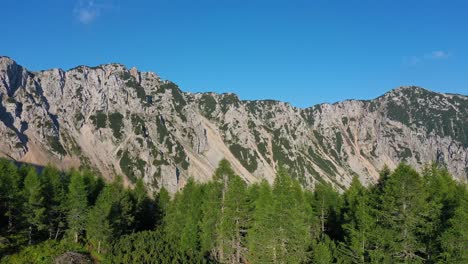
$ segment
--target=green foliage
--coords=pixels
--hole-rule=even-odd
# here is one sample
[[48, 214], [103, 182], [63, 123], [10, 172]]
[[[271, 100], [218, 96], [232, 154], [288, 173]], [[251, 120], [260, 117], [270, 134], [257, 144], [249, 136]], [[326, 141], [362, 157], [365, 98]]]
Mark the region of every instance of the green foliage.
[[104, 263], [120, 264], [135, 263], [170, 263], [175, 259], [174, 251], [165, 240], [164, 234], [158, 231], [143, 231], [123, 236], [114, 243], [107, 258], [105, 259]]
[[114, 137], [118, 139], [122, 139], [120, 138], [122, 137], [121, 130], [123, 126], [123, 116], [122, 114], [118, 112], [115, 112], [111, 114], [110, 113], [109, 118], [110, 128], [112, 129]]
[[187, 156], [183, 147], [179, 142], [176, 142], [175, 153], [174, 160], [176, 164], [180, 164], [184, 170], [187, 170], [189, 166], [189, 164], [187, 161]]
[[85, 179], [78, 171], [73, 171], [71, 174], [71, 179], [70, 183], [68, 187], [68, 193], [67, 197], [66, 204], [68, 211], [67, 221], [69, 230], [74, 239], [75, 243], [79, 242], [85, 230], [88, 207], [87, 187], [86, 184]]
[[321, 169], [329, 175], [336, 175], [337, 169], [335, 165], [330, 161], [326, 159], [323, 158], [312, 149], [312, 147], [309, 147], [308, 152], [308, 153], [310, 156], [319, 167]]
[[96, 128], [103, 128], [107, 127], [107, 114], [102, 111], [97, 111], [95, 115], [90, 116], [90, 119]]
[[248, 257], [252, 263], [261, 263], [264, 261], [272, 260], [274, 255], [273, 248], [265, 245], [272, 245], [274, 242], [274, 238], [275, 234], [273, 233], [274, 227], [273, 203], [272, 205], [273, 197], [270, 185], [264, 180], [259, 186], [257, 196], [254, 205], [254, 211], [252, 216], [253, 220], [248, 235], [247, 233], [248, 249]]
[[346, 191], [343, 196], [344, 203], [341, 211], [342, 223], [344, 234], [344, 247], [345, 255], [354, 263], [363, 263], [368, 261], [366, 254], [371, 248], [371, 234], [375, 227], [375, 220], [371, 213], [371, 208], [369, 204], [370, 195], [366, 188], [362, 186], [358, 178], [354, 177], [350, 187]]
[[140, 177], [144, 175], [144, 171], [146, 164], [147, 163], [139, 158], [135, 158], [131, 156], [128, 150], [127, 150], [123, 152], [123, 153], [119, 163], [122, 171], [132, 182], [136, 182], [137, 178], [138, 178], [137, 175], [134, 170], [137, 169], [140, 173]]
[[131, 88], [135, 91], [137, 98], [138, 98], [142, 101], [140, 102], [145, 102], [146, 98], [146, 93], [144, 89], [136, 80], [136, 79], [127, 72], [125, 72], [122, 77], [122, 78], [127, 81], [125, 83], [127, 87]]
[[[427, 129], [427, 133], [433, 133], [442, 137], [449, 136], [453, 139], [461, 143], [465, 146], [468, 146], [468, 112], [463, 110], [468, 109], [468, 101], [465, 97], [456, 96], [445, 98], [450, 105], [442, 107], [432, 102], [440, 102], [439, 95], [435, 93], [416, 87], [412, 87], [403, 91], [403, 96], [398, 104], [392, 100], [387, 103], [387, 116], [388, 118], [402, 123], [406, 125], [419, 127]], [[421, 104], [421, 101], [426, 102]]]
[[424, 254], [424, 246], [419, 234], [425, 226], [428, 212], [427, 193], [423, 187], [423, 180], [419, 174], [407, 165], [401, 164], [387, 180], [383, 189], [383, 195], [381, 195], [378, 226], [383, 227], [383, 233], [387, 234], [385, 241], [382, 241], [381, 247], [386, 249], [391, 258], [403, 262], [417, 262], [421, 261], [421, 254]]
[[174, 108], [177, 114], [184, 122], [187, 121], [183, 109], [187, 104], [187, 103], [181, 91], [176, 84], [172, 83], [173, 82], [169, 82], [161, 85], [160, 89], [164, 90], [163, 91], [167, 90], [171, 90], [171, 91], [173, 98]]
[[209, 94], [203, 94], [200, 99], [199, 102], [199, 107], [202, 112], [203, 115], [207, 117], [211, 117], [213, 112], [215, 111], [217, 107], [217, 103], [213, 96]]
[[165, 122], [163, 117], [161, 116], [160, 115], [159, 120], [156, 121], [157, 130], [157, 134], [159, 142], [162, 143], [164, 142], [164, 140], [168, 135], [169, 137], [169, 132], [166, 126], [166, 122]]
[[176, 194], [173, 201], [168, 209], [165, 222], [165, 231], [169, 239], [177, 250], [179, 255], [185, 256], [190, 260], [197, 262], [201, 257], [199, 249], [199, 223], [201, 219], [201, 212], [202, 194], [200, 186], [191, 179], [190, 178], [182, 192]]
[[86, 226], [86, 232], [87, 238], [92, 247], [98, 254], [107, 253], [113, 241], [120, 236], [131, 231], [134, 222], [133, 207], [130, 192], [124, 190], [121, 180], [117, 180], [104, 188], [97, 199], [95, 206], [90, 209]]
[[26, 176], [24, 180], [23, 194], [24, 198], [24, 205], [23, 203], [24, 211], [24, 215], [25, 221], [28, 226], [28, 236], [29, 244], [32, 244], [34, 239], [39, 236], [41, 232], [45, 230], [47, 226], [46, 223], [46, 211], [43, 184], [37, 173], [33, 167], [29, 168]]
[[15, 254], [8, 256], [7, 255], [4, 259], [0, 259], [0, 263], [21, 264], [47, 264], [54, 263], [55, 258], [67, 252], [78, 252], [83, 254], [87, 254], [86, 250], [81, 246], [79, 244], [71, 243], [64, 241], [59, 242], [55, 240], [48, 240], [39, 244], [27, 247]]
[[134, 131], [136, 135], [142, 135], [146, 126], [144, 121], [140, 116], [136, 114], [132, 114], [131, 117], [132, 124]]
[[257, 168], [258, 167], [257, 158], [258, 157], [254, 151], [254, 154], [251, 154], [249, 149], [247, 149], [238, 144], [230, 144], [229, 148], [231, 152], [241, 163], [249, 172], [253, 173]]
[[52, 166], [48, 164], [43, 170], [41, 174], [41, 180], [43, 183], [43, 190], [45, 199], [47, 222], [47, 228], [50, 238], [59, 238], [62, 234], [64, 230], [66, 209], [65, 203], [66, 197], [67, 180], [59, 170]]
[[67, 154], [66, 151], [60, 141], [58, 136], [47, 136], [48, 142], [51, 149], [55, 152], [61, 155], [65, 155]]
[[110, 183], [105, 183], [88, 171], [64, 173], [48, 165], [39, 176], [34, 168], [25, 166], [18, 169], [13, 163], [0, 159], [0, 263], [52, 263], [57, 256], [67, 252], [89, 253], [96, 260], [102, 263], [467, 263], [468, 228], [465, 223], [468, 216], [468, 194], [466, 186], [455, 182], [447, 171], [436, 166], [427, 166], [420, 174], [402, 163], [393, 172], [386, 168], [382, 169], [380, 182], [370, 187], [363, 187], [356, 176], [343, 195], [334, 190], [331, 185], [323, 183], [316, 185], [314, 191], [304, 190], [297, 181], [289, 176], [283, 168], [279, 168], [273, 187], [265, 181], [248, 186], [234, 171], [226, 160], [222, 160], [211, 181], [203, 184], [189, 179], [183, 189], [172, 196], [163, 188], [150, 199], [142, 179], [138, 179], [132, 189], [124, 188], [121, 177]]
[[340, 152], [343, 145], [343, 138], [341, 132], [339, 132], [339, 131], [335, 133], [336, 141], [336, 149]]
[[227, 112], [229, 108], [233, 107], [237, 108], [240, 104], [240, 100], [239, 99], [235, 94], [229, 93], [230, 94], [225, 94], [221, 95], [220, 104], [222, 112], [225, 113]]

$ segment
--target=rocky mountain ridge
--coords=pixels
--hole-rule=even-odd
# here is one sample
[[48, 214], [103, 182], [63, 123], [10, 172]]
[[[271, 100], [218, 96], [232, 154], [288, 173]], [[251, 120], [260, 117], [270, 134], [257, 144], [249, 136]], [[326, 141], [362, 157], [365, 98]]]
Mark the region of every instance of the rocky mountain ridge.
[[107, 178], [121, 173], [129, 184], [142, 177], [150, 188], [157, 189], [163, 186], [173, 192], [182, 187], [189, 176], [201, 181], [209, 180], [220, 159], [227, 158], [236, 170], [248, 183], [265, 179], [271, 182], [278, 166], [282, 164], [307, 187], [311, 187], [317, 182], [328, 181], [340, 189], [346, 188], [355, 174], [367, 185], [377, 180], [379, 170], [386, 164], [393, 168], [402, 160], [420, 169], [426, 163], [435, 161], [445, 165], [458, 180], [466, 182], [468, 177], [468, 96], [436, 93], [417, 87], [402, 87], [391, 91], [373, 100], [349, 100], [331, 104], [322, 104], [302, 109], [283, 102], [269, 100], [242, 101], [235, 94], [193, 93], [182, 92], [173, 82], [163, 80], [153, 72], [141, 72], [134, 68], [128, 69], [120, 64], [107, 64], [94, 67], [81, 66], [68, 70], [54, 69], [36, 72], [29, 71], [8, 57], [0, 57], [0, 155], [19, 161], [45, 165], [50, 162], [63, 168], [84, 167], [95, 169]]

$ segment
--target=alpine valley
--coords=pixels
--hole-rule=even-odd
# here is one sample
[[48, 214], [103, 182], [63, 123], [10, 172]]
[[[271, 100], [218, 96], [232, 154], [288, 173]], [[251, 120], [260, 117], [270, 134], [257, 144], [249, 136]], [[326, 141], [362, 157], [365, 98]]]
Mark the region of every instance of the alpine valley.
[[443, 163], [458, 181], [466, 182], [468, 178], [468, 97], [464, 95], [435, 93], [419, 87], [400, 87], [372, 100], [348, 100], [331, 104], [325, 103], [306, 108], [298, 108], [284, 102], [269, 100], [250, 101], [240, 100], [235, 94], [191, 93], [181, 91], [176, 84], [162, 79], [152, 72], [141, 72], [134, 68], [129, 69], [120, 64], [106, 64], [93, 67], [79, 66], [69, 70], [55, 69], [33, 72], [21, 66], [8, 57], [0, 57], [0, 155], [16, 161], [40, 165], [53, 164], [63, 169], [76, 168], [89, 168], [97, 171], [110, 180], [116, 175], [124, 175], [126, 184], [131, 184], [141, 177], [151, 191], [164, 187], [172, 194], [185, 185], [189, 176], [200, 182], [209, 181], [221, 159], [228, 159], [236, 173], [250, 184], [265, 179], [272, 184], [279, 165], [283, 166], [306, 187], [312, 188], [316, 182], [329, 182], [341, 191], [348, 187], [355, 175], [365, 185], [376, 183], [380, 171], [386, 165], [393, 169], [402, 161], [418, 169], [431, 162]]

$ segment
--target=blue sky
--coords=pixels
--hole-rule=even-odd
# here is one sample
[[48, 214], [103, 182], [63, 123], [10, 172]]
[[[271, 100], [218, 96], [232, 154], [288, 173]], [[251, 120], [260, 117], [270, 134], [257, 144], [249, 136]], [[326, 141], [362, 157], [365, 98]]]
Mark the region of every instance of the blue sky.
[[287, 1], [239, 0], [157, 0], [150, 1], [88, 0], [4, 0], [1, 4], [2, 22], [0, 54], [9, 56], [28, 68], [34, 70], [58, 67], [68, 69], [78, 65], [94, 65], [112, 62], [118, 62], [144, 70], [157, 72], [162, 78], [174, 81], [185, 91], [235, 92], [243, 99], [276, 99], [289, 102], [296, 106], [305, 107], [324, 102], [334, 102], [346, 99], [367, 99], [376, 97], [393, 88], [403, 85], [418, 85], [435, 91], [468, 94], [468, 1], [356, 0], [291, 0]]

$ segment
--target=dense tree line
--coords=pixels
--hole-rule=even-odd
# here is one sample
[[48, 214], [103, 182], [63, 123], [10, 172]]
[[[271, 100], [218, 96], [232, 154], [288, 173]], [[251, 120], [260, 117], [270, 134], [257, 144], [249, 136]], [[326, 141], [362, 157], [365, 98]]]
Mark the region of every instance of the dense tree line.
[[285, 170], [280, 167], [273, 185], [263, 182], [248, 186], [232, 169], [228, 161], [222, 161], [211, 182], [201, 184], [190, 179], [184, 188], [172, 197], [163, 189], [149, 196], [142, 181], [138, 181], [133, 188], [124, 188], [121, 178], [107, 184], [90, 172], [72, 171], [66, 174], [48, 165], [39, 174], [35, 168], [27, 166], [18, 167], [9, 161], [0, 160], [0, 254], [2, 263], [51, 263], [54, 257], [67, 251], [83, 252], [104, 263], [468, 263], [468, 194], [466, 185], [456, 183], [445, 169], [430, 165], [420, 173], [402, 163], [393, 172], [384, 167], [378, 184], [364, 188], [356, 176], [346, 191], [340, 194], [327, 184], [318, 184], [313, 192], [303, 189], [297, 180], [291, 178]]

